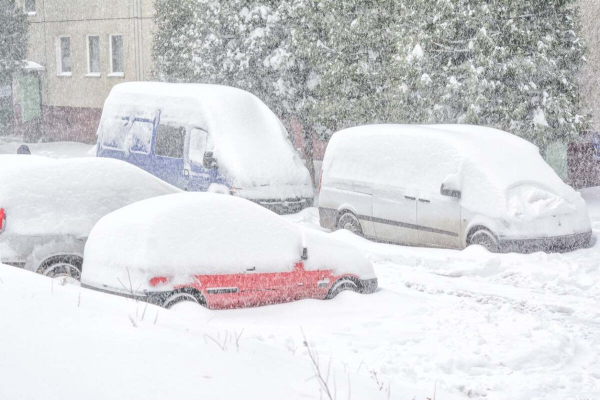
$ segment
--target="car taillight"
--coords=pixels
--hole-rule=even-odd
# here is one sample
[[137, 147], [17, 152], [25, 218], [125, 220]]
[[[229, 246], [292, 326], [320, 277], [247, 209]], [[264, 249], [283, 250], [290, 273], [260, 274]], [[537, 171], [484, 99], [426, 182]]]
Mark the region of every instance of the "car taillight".
[[153, 277], [155, 278], [151, 278], [149, 282], [151, 286], [157, 286], [161, 284], [165, 284], [168, 280], [168, 278], [166, 277]]
[[0, 208], [0, 233], [5, 229], [6, 223], [6, 214], [4, 209], [2, 208]]

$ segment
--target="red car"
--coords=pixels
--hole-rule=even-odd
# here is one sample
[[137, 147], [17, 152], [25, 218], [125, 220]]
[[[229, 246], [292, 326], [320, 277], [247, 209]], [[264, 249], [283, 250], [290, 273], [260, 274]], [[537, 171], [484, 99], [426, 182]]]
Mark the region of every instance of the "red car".
[[356, 249], [321, 232], [303, 229], [279, 216], [249, 201], [237, 197], [207, 193], [185, 193], [150, 199], [127, 206], [102, 218], [91, 232], [85, 249], [82, 285], [94, 289], [140, 299], [167, 307], [182, 301], [196, 302], [212, 309], [257, 306], [309, 298], [330, 299], [345, 289], [363, 293], [372, 293], [377, 287], [377, 280], [371, 264]]

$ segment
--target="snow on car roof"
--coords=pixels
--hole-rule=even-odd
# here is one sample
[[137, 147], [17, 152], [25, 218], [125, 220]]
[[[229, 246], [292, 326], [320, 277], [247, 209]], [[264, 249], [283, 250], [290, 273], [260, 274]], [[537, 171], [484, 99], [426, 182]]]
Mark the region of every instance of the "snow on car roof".
[[72, 235], [76, 237], [86, 237], [93, 226], [100, 217], [127, 204], [154, 196], [175, 193], [180, 190], [132, 165], [118, 160], [101, 158], [78, 158], [57, 160], [33, 155], [0, 155], [0, 208], [6, 209], [7, 221], [5, 234], [32, 235]]
[[148, 285], [151, 278], [162, 275], [173, 279], [168, 282], [171, 288], [177, 284], [190, 284], [192, 275], [245, 273], [250, 268], [256, 273], [290, 272], [295, 264], [301, 260], [304, 246], [308, 246], [308, 258], [305, 262], [306, 270], [331, 269], [338, 273], [352, 273], [367, 279], [375, 277], [371, 264], [354, 248], [340, 241], [319, 232], [305, 232], [295, 224], [252, 202], [238, 197], [219, 194], [195, 192], [164, 196], [143, 201], [124, 207], [102, 218], [91, 232], [85, 248], [82, 282], [98, 287], [105, 285], [116, 291], [131, 288], [135, 290], [154, 289]]
[[[218, 85], [151, 82], [130, 82], [114, 86], [105, 104], [103, 118], [111, 116], [136, 116], [154, 119], [156, 110], [160, 110], [160, 119], [188, 126], [194, 126], [207, 130], [215, 144], [214, 153], [221, 167], [235, 178], [234, 186], [243, 187], [251, 187], [261, 185], [282, 185], [308, 182], [310, 178], [306, 169], [297, 155], [288, 139], [287, 131], [279, 119], [262, 101], [252, 94], [240, 89]], [[146, 115], [138, 115], [144, 109], [148, 110]]]
[[108, 284], [118, 288], [117, 277], [123, 282], [134, 278], [134, 286], [146, 284], [153, 276], [178, 276], [188, 280], [191, 275], [221, 273], [243, 273], [248, 268], [256, 268], [256, 272], [274, 272], [290, 270], [295, 262], [300, 261], [303, 249], [302, 232], [297, 226], [263, 207], [239, 197], [210, 193], [183, 193], [151, 199], [127, 206], [102, 218], [91, 232], [85, 250], [82, 282]]
[[[416, 196], [439, 192], [441, 184], [450, 179], [462, 184], [463, 204], [473, 209], [485, 207], [506, 210], [506, 192], [517, 184], [531, 183], [545, 187], [558, 194], [567, 197], [574, 196], [574, 191], [564, 183], [542, 158], [536, 146], [512, 134], [492, 128], [466, 125], [390, 125], [361, 126], [347, 129], [334, 134], [330, 142], [324, 162], [324, 169], [329, 170], [334, 179], [353, 177], [381, 184], [390, 184], [399, 186]], [[324, 181], [329, 178], [324, 175]]]

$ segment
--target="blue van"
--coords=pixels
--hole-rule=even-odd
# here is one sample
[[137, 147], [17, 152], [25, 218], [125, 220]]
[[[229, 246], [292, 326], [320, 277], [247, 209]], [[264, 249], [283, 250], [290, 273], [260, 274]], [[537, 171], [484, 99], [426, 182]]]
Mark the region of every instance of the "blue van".
[[179, 84], [152, 82], [134, 82], [115, 85], [105, 103], [98, 131], [97, 156], [115, 158], [129, 162], [175, 186], [187, 191], [206, 191], [231, 194], [251, 200], [279, 213], [296, 212], [313, 204], [313, 190], [309, 173], [291, 144], [285, 127], [270, 109], [255, 96], [242, 90], [224, 86], [199, 84]]

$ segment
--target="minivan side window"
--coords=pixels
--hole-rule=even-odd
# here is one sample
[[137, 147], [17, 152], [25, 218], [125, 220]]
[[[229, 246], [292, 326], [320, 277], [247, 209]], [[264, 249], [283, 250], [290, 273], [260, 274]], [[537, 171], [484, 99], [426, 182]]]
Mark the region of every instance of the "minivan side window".
[[131, 137], [131, 143], [130, 150], [131, 152], [149, 154], [150, 150], [152, 137], [153, 127], [153, 123], [149, 121], [145, 121], [135, 120], [132, 125], [130, 133]]
[[189, 160], [194, 163], [199, 165], [203, 165], [204, 155], [207, 149], [208, 137], [208, 132], [202, 129], [197, 128], [193, 128], [190, 135], [189, 154]]
[[105, 147], [115, 149], [124, 150], [124, 145], [129, 127], [129, 118], [125, 117], [117, 117], [115, 118], [108, 118], [102, 121], [102, 126], [101, 130], [102, 144]]
[[161, 124], [157, 127], [155, 149], [155, 154], [158, 156], [174, 158], [183, 158], [184, 152], [185, 133], [186, 134], [185, 128]]

